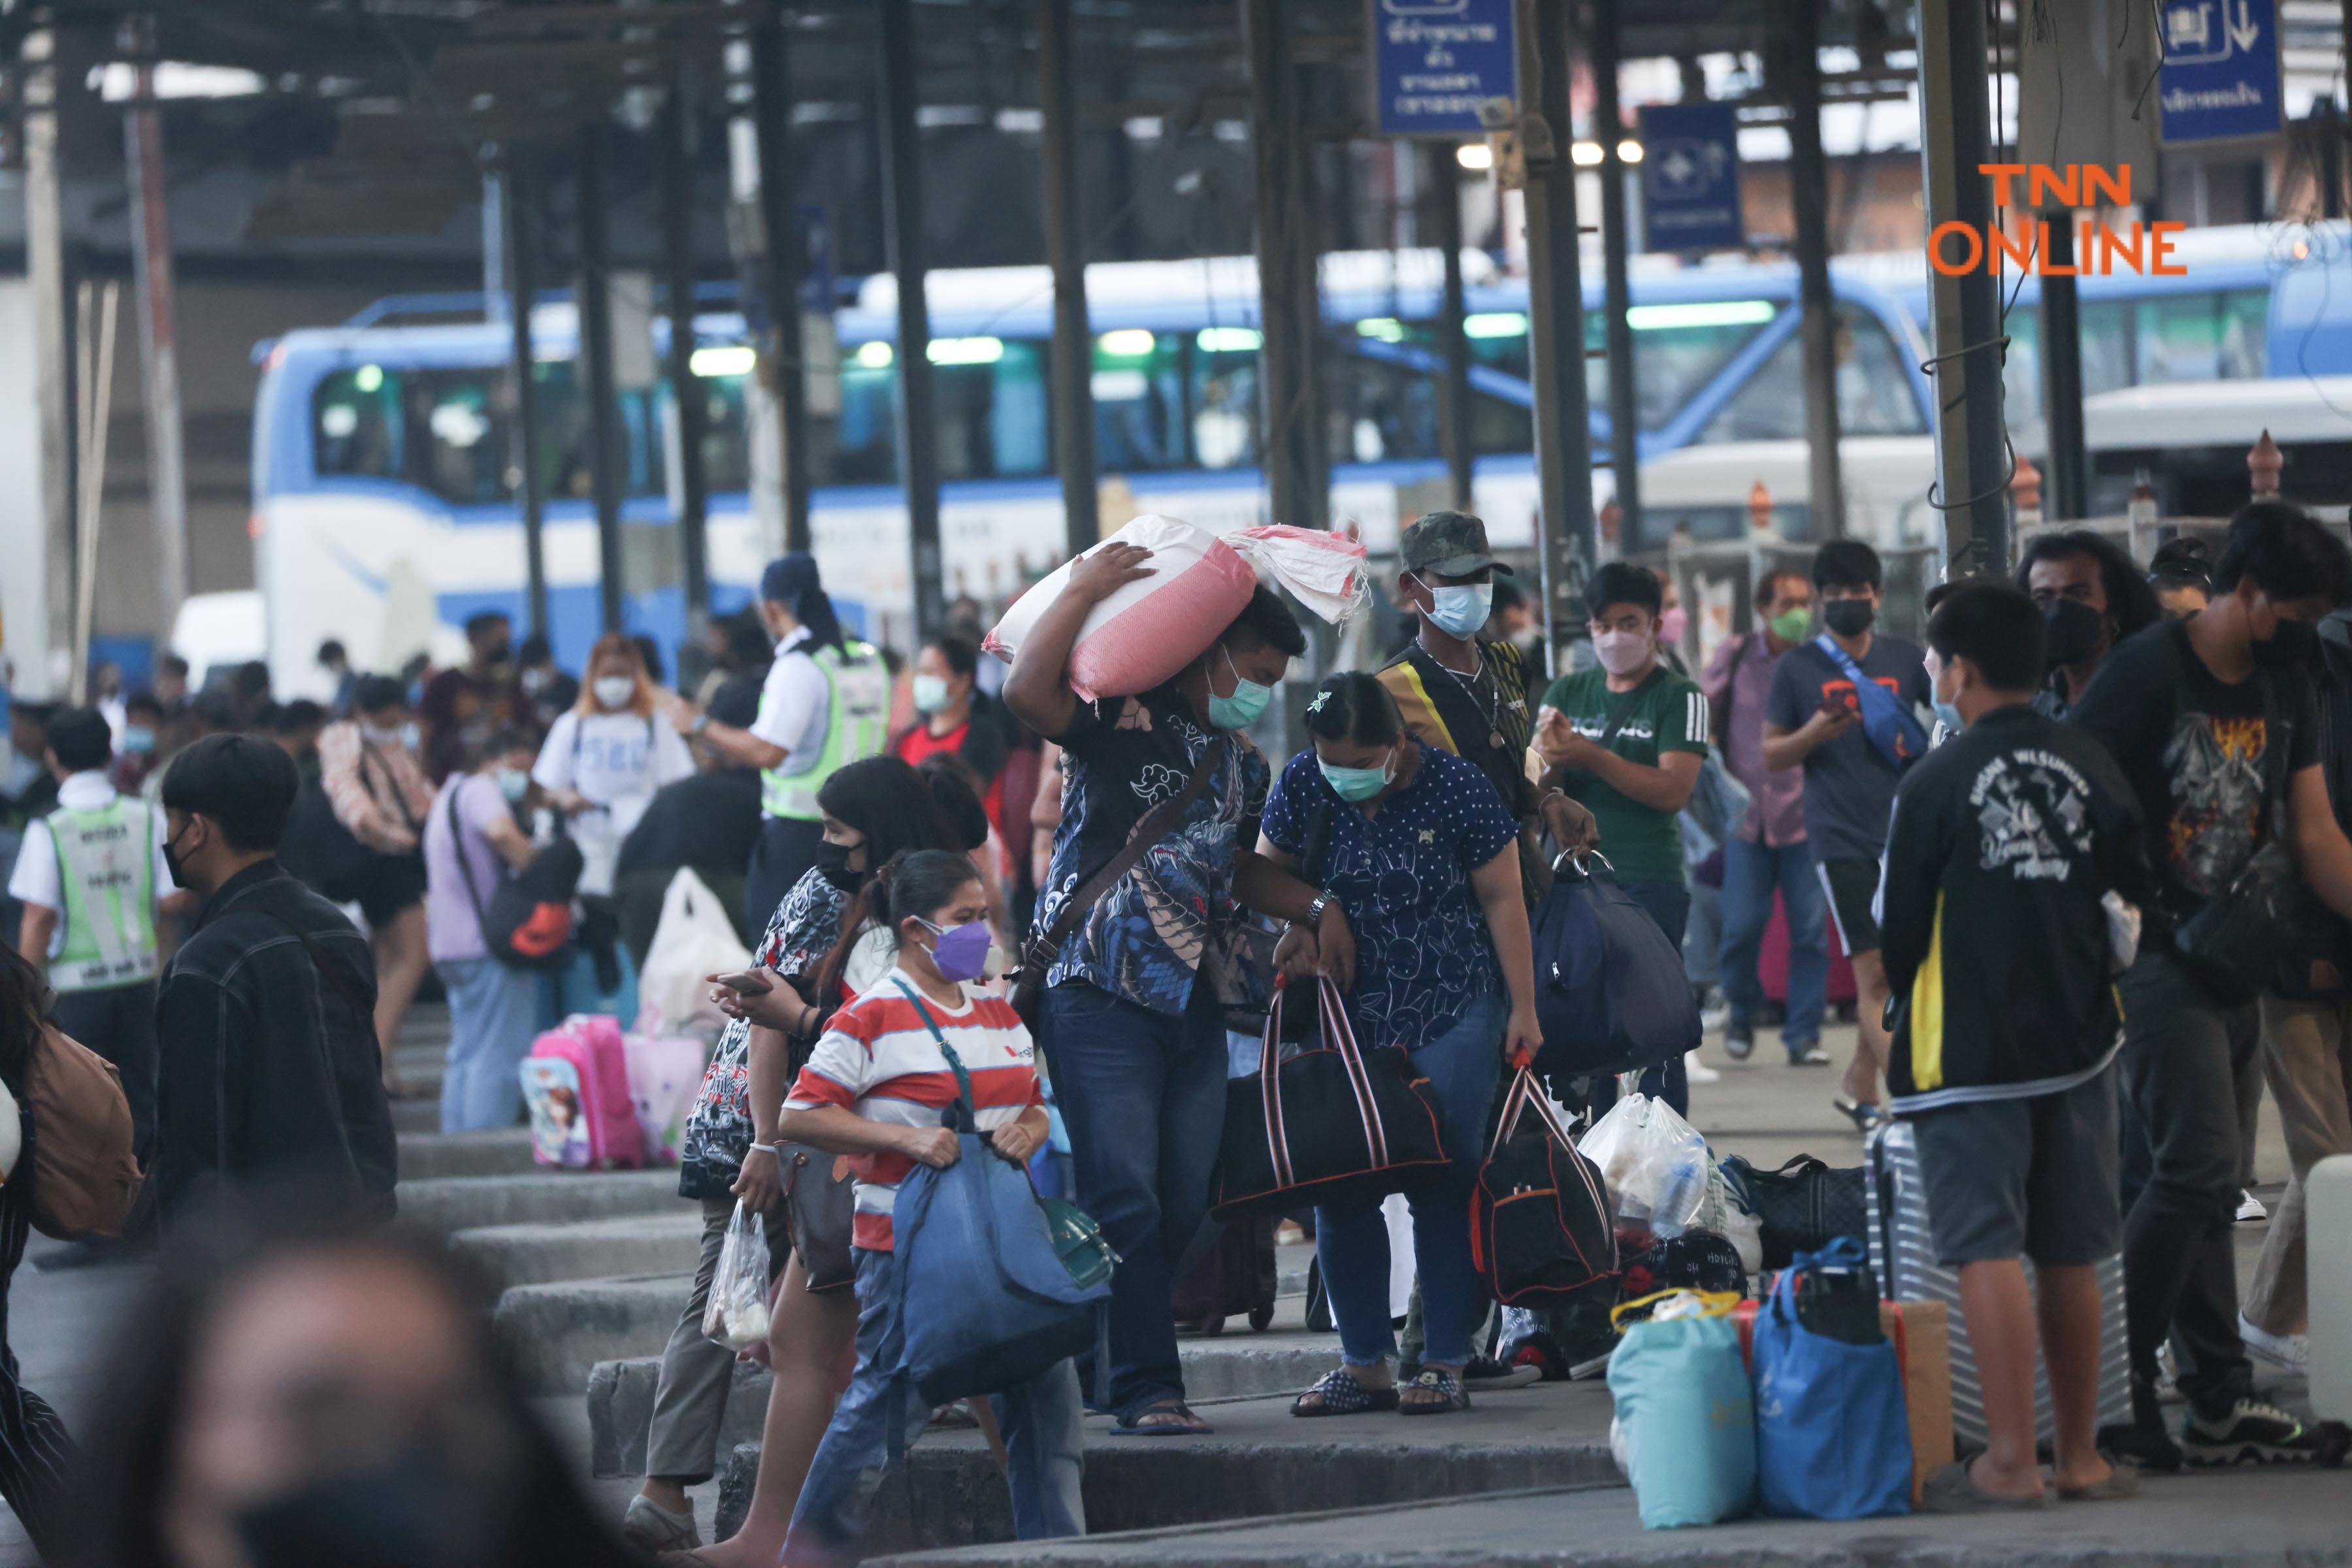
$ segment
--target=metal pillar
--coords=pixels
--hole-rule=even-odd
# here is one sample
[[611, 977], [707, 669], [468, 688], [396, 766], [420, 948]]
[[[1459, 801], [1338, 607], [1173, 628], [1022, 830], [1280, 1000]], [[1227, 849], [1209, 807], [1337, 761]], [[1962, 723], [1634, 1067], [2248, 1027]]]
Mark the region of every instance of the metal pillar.
[[161, 112], [152, 97], [152, 66], [143, 62], [136, 68], [134, 97], [124, 116], [125, 145], [131, 201], [131, 226], [144, 392], [149, 503], [155, 552], [158, 629], [168, 638], [181, 605], [191, 590], [181, 393], [177, 367], [175, 297]]
[[1320, 322], [1305, 160], [1296, 116], [1298, 79], [1291, 61], [1288, 21], [1278, 0], [1239, 0], [1249, 80], [1261, 331], [1260, 420], [1264, 441], [1263, 461], [1274, 521], [1312, 528], [1328, 527], [1328, 487], [1323, 481], [1321, 434], [1312, 384]]
[[795, 213], [793, 172], [790, 145], [790, 79], [787, 43], [782, 16], [772, 14], [753, 33], [751, 42], [752, 107], [759, 173], [760, 210], [766, 251], [766, 290], [772, 302], [772, 352], [776, 372], [773, 392], [778, 422], [785, 547], [789, 552], [811, 549], [810, 502], [814, 448], [806, 400], [801, 298], [804, 253]]
[[1045, 253], [1053, 273], [1055, 311], [1049, 385], [1055, 456], [1063, 491], [1066, 551], [1074, 557], [1098, 541], [1099, 528], [1094, 405], [1092, 394], [1093, 342], [1086, 291], [1086, 250], [1079, 198], [1072, 60], [1073, 0], [1040, 0], [1038, 14], [1038, 76], [1042, 110], [1043, 226]]
[[1619, 510], [1619, 552], [1636, 550], [1643, 540], [1639, 469], [1639, 413], [1628, 272], [1629, 237], [1625, 168], [1618, 150], [1623, 132], [1619, 97], [1620, 34], [1617, 0], [1594, 0], [1591, 8], [1591, 64], [1595, 90], [1593, 120], [1601, 154], [1600, 175], [1605, 286], [1605, 338], [1614, 499]]
[[2045, 266], [2041, 286], [2041, 351], [2044, 425], [2046, 434], [2044, 518], [2053, 520], [2078, 520], [2088, 516], [2088, 469], [2084, 430], [2077, 286], [2071, 269], [2074, 261], [2074, 214], [2063, 209], [2042, 215], [2048, 226], [2044, 243]]
[[1800, 271], [1801, 331], [1805, 395], [1805, 424], [1809, 450], [1809, 501], [1815, 541], [1839, 538], [1845, 531], [1836, 378], [1836, 326], [1829, 266], [1827, 164], [1821, 136], [1820, 9], [1816, 0], [1783, 0], [1778, 16], [1783, 35], [1784, 79], [1790, 118], [1794, 244]]
[[[1982, 266], [1953, 277], [1930, 268], [1931, 359], [1935, 372], [1937, 477], [1931, 499], [1942, 516], [1948, 574], [2005, 574], [2010, 563], [2009, 468], [2001, 414], [2001, 344], [1997, 278]], [[1924, 186], [1931, 251], [1940, 225], [1957, 223], [1974, 230], [1980, 246], [1995, 215], [1989, 181], [1976, 171], [1991, 160], [1986, 32], [1982, 5], [1976, 0], [1920, 0], [1916, 30], [1922, 94]]]
[[693, 242], [694, 180], [691, 113], [682, 76], [667, 93], [658, 125], [661, 210], [665, 241], [669, 330], [668, 372], [677, 426], [679, 514], [677, 518], [687, 634], [698, 646], [708, 621], [709, 601], [707, 542], [708, 494], [704, 451], [709, 403], [692, 369], [697, 261]]
[[1440, 443], [1452, 487], [1454, 503], [1459, 510], [1475, 510], [1475, 449], [1472, 423], [1471, 360], [1465, 330], [1466, 292], [1461, 259], [1464, 241], [1457, 162], [1453, 143], [1436, 142], [1428, 147], [1433, 242], [1443, 253], [1443, 290], [1436, 326], [1444, 373], [1439, 382]]
[[917, 633], [926, 637], [941, 625], [945, 612], [940, 521], [940, 485], [933, 373], [929, 355], [930, 331], [925, 290], [926, 264], [916, 110], [918, 89], [911, 0], [876, 0], [879, 41], [877, 56], [886, 246], [897, 283], [899, 455], [908, 505]]
[[606, 132], [601, 121], [590, 121], [579, 134], [575, 176], [580, 269], [577, 299], [589, 422], [590, 457], [599, 548], [601, 626], [607, 631], [622, 629], [624, 618], [623, 436], [618, 416], [610, 302], [604, 168]]
[[525, 546], [528, 619], [532, 633], [551, 637], [544, 551], [544, 474], [541, 448], [541, 431], [530, 319], [536, 286], [537, 259], [531, 216], [536, 186], [527, 153], [510, 145], [506, 151], [501, 184], [504, 250], [510, 300], [505, 315], [511, 332], [509, 370], [514, 381], [514, 428], [512, 447]]
[[512, 198], [503, 174], [496, 166], [486, 167], [482, 175], [481, 231], [483, 249], [483, 318], [487, 324], [506, 324], [511, 303], [510, 286], [508, 274], [506, 211]]
[[27, 272], [32, 299], [37, 363], [42, 560], [46, 592], [32, 601], [34, 635], [16, 639], [35, 657], [17, 658], [20, 692], [51, 691], [47, 654], [68, 646], [76, 584], [75, 388], [59, 158], [58, 60], [64, 37], [54, 27], [29, 32], [21, 44]]
[[1584, 627], [1583, 585], [1595, 557], [1596, 532], [1591, 493], [1590, 412], [1584, 373], [1584, 333], [1574, 170], [1570, 151], [1570, 83], [1566, 5], [1559, 0], [1516, 0], [1517, 72], [1522, 111], [1537, 122], [1522, 123], [1528, 166], [1524, 195], [1528, 266], [1531, 384], [1540, 503], [1540, 565], [1546, 638], [1556, 671], [1565, 668], [1564, 648]]
[[2347, 129], [2340, 108], [2331, 97], [2316, 100], [2311, 108], [2309, 119], [2315, 158], [2315, 181], [2319, 187], [2321, 216], [2328, 220], [2343, 216], [2345, 210], [2343, 168]]

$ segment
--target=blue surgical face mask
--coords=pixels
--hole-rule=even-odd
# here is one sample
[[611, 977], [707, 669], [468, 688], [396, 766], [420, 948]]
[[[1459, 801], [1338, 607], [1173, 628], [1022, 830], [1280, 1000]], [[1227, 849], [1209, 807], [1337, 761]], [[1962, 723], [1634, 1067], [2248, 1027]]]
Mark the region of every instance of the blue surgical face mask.
[[1379, 795], [1392, 780], [1396, 764], [1393, 750], [1382, 765], [1376, 767], [1339, 767], [1318, 757], [1318, 765], [1326, 782], [1343, 802], [1360, 803]]
[[1425, 614], [1433, 625], [1457, 638], [1469, 639], [1484, 627], [1491, 613], [1493, 588], [1491, 582], [1471, 584], [1449, 585], [1433, 584], [1425, 576], [1421, 579], [1433, 596], [1433, 607]]
[[497, 782], [503, 796], [510, 803], [520, 803], [529, 792], [530, 782], [530, 773], [520, 769], [501, 768], [496, 772]]
[[1244, 731], [1258, 721], [1271, 700], [1273, 689], [1241, 676], [1227, 649], [1221, 643], [1218, 649], [1234, 676], [1237, 686], [1231, 696], [1220, 696], [1212, 691], [1209, 701], [1209, 720], [1213, 727], [1226, 731]]
[[128, 753], [146, 753], [154, 751], [156, 740], [154, 729], [145, 726], [131, 725], [124, 728], [121, 749]]
[[1967, 723], [1955, 703], [1947, 701], [1937, 695], [1935, 683], [1931, 681], [1931, 706], [1936, 716], [1950, 734], [1958, 735], [1966, 729]]
[[917, 712], [927, 716], [940, 710], [947, 705], [949, 695], [948, 684], [945, 679], [934, 675], [919, 673], [912, 678], [911, 686], [912, 703]]

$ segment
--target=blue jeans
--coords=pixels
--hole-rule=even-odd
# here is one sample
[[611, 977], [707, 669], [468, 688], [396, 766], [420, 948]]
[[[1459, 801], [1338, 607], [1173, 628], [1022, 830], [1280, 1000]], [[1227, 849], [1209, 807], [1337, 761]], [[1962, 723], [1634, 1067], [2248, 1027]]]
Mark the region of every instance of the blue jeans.
[[[1657, 923], [1679, 953], [1692, 901], [1689, 889], [1684, 881], [1659, 879], [1625, 879], [1620, 883], [1624, 892]], [[1643, 1094], [1665, 1100], [1679, 1115], [1688, 1115], [1687, 1068], [1685, 1057], [1678, 1053], [1666, 1061], [1643, 1070], [1638, 1086]]]
[[[793, 1510], [781, 1562], [793, 1568], [831, 1568], [860, 1560], [874, 1496], [885, 1470], [925, 1428], [932, 1411], [904, 1367], [904, 1326], [898, 1321], [898, 1262], [896, 1252], [855, 1249], [856, 1289], [860, 1306], [855, 1371], [814, 1455]], [[1007, 1451], [1007, 1478], [1017, 1539], [1036, 1540], [1085, 1534], [1082, 1492], [1082, 1413], [1076, 1369], [1067, 1361], [991, 1397]]]
[[1777, 887], [1784, 908], [1789, 942], [1784, 1044], [1796, 1054], [1819, 1043], [1825, 1008], [1828, 963], [1825, 899], [1808, 843], [1775, 847], [1736, 839], [1725, 846], [1720, 983], [1735, 1028], [1748, 1026], [1763, 995], [1757, 963]]
[[[1501, 1071], [1501, 1045], [1507, 1009], [1504, 996], [1492, 992], [1477, 999], [1448, 1030], [1411, 1053], [1414, 1066], [1428, 1077], [1451, 1166], [1408, 1191], [1424, 1328], [1423, 1362], [1445, 1365], [1464, 1365], [1472, 1354], [1472, 1340], [1485, 1316], [1486, 1290], [1470, 1254], [1469, 1200], [1484, 1159], [1486, 1125]], [[1368, 1366], [1396, 1352], [1388, 1298], [1391, 1264], [1387, 1230], [1377, 1199], [1317, 1206], [1317, 1253], [1347, 1363]]]
[[499, 1129], [515, 1125], [522, 1110], [519, 1069], [539, 1030], [539, 975], [509, 968], [488, 957], [438, 962], [435, 966], [446, 990], [451, 1016], [451, 1035], [441, 1093], [441, 1128], [444, 1132]]
[[1070, 1141], [1077, 1200], [1123, 1261], [1111, 1279], [1108, 1409], [1125, 1417], [1150, 1404], [1183, 1397], [1183, 1378], [1174, 1331], [1171, 1292], [1171, 1272], [1206, 1218], [1210, 1184], [1223, 1124], [1228, 1057], [1223, 1015], [1207, 983], [1195, 984], [1186, 1014], [1175, 1017], [1128, 1002], [1081, 981], [1051, 987], [1043, 997], [1041, 1042]]

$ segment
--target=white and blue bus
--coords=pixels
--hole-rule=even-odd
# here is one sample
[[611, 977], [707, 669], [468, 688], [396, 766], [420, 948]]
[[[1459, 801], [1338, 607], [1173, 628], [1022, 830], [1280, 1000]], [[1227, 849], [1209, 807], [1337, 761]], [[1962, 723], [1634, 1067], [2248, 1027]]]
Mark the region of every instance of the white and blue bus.
[[[523, 611], [524, 550], [512, 469], [507, 328], [445, 319], [479, 300], [439, 296], [383, 301], [339, 329], [296, 331], [266, 345], [255, 426], [253, 536], [272, 668], [283, 689], [301, 689], [320, 639], [338, 636], [362, 668], [455, 647], [455, 627], [479, 608]], [[1643, 258], [1632, 279], [1645, 514], [1640, 536], [1612, 542], [1626, 553], [1661, 549], [1677, 529], [1699, 539], [1738, 536], [1759, 481], [1786, 535], [1811, 534], [1794, 268], [1728, 259], [1691, 267]], [[1218, 529], [1270, 520], [1259, 464], [1257, 295], [1249, 258], [1090, 267], [1097, 455], [1108, 527], [1131, 511], [1165, 511]], [[1061, 558], [1065, 534], [1047, 415], [1048, 274], [1027, 268], [933, 272], [929, 277], [947, 592], [1001, 601]], [[2186, 276], [2092, 278], [2081, 284], [2086, 392], [2181, 382], [2289, 380], [2352, 371], [2352, 272], [2342, 225], [2321, 231], [2244, 227], [2189, 231], [2177, 250]], [[1400, 491], [1439, 479], [1438, 253], [1408, 250], [1328, 256], [1321, 273], [1333, 515], [1379, 552], [1393, 546]], [[1848, 531], [1891, 545], [1935, 539], [1924, 259], [1906, 253], [1837, 261], [1840, 416]], [[812, 518], [815, 550], [847, 621], [901, 647], [911, 638], [909, 553], [896, 457], [894, 282], [870, 277], [837, 317], [839, 415], [822, 422]], [[717, 608], [740, 605], [782, 538], [772, 502], [754, 506], [770, 428], [740, 317], [717, 310], [696, 317], [695, 388], [709, 402], [709, 564]], [[543, 303], [533, 314], [552, 632], [561, 659], [577, 665], [597, 628], [598, 558], [572, 308]], [[1476, 502], [1499, 548], [1531, 548], [1537, 510], [1524, 281], [1467, 258]], [[669, 487], [677, 437], [667, 386], [623, 392], [627, 625], [674, 646], [684, 625]], [[2025, 430], [2039, 410], [2033, 287], [2009, 319], [2011, 423]], [[1605, 362], [1587, 361], [1594, 454], [1609, 452]], [[1601, 343], [1598, 281], [1586, 296], [1589, 342]]]

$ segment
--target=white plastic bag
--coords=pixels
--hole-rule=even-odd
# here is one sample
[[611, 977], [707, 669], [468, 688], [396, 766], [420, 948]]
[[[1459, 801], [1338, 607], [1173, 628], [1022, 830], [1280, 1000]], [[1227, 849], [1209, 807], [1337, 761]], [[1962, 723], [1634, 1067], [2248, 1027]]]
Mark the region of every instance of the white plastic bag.
[[1258, 571], [1273, 577], [1300, 603], [1328, 624], [1341, 625], [1370, 601], [1365, 546], [1337, 532], [1277, 524], [1240, 529], [1223, 536], [1225, 542]]
[[708, 999], [707, 975], [741, 971], [751, 967], [752, 955], [742, 944], [719, 900], [691, 868], [681, 868], [669, 881], [661, 915], [638, 980], [641, 1011], [636, 1026], [647, 1035], [676, 1035], [722, 1028], [727, 1020]]
[[1636, 1092], [1624, 1097], [1587, 1132], [1578, 1148], [1603, 1172], [1620, 1230], [1645, 1230], [1660, 1240], [1678, 1236], [1691, 1224], [1706, 1197], [1710, 1161], [1704, 1138], [1664, 1101]]
[[733, 1352], [741, 1352], [766, 1340], [772, 1318], [768, 1299], [770, 1257], [763, 1223], [739, 1201], [726, 1232], [707, 1300], [702, 1328], [706, 1337]]

